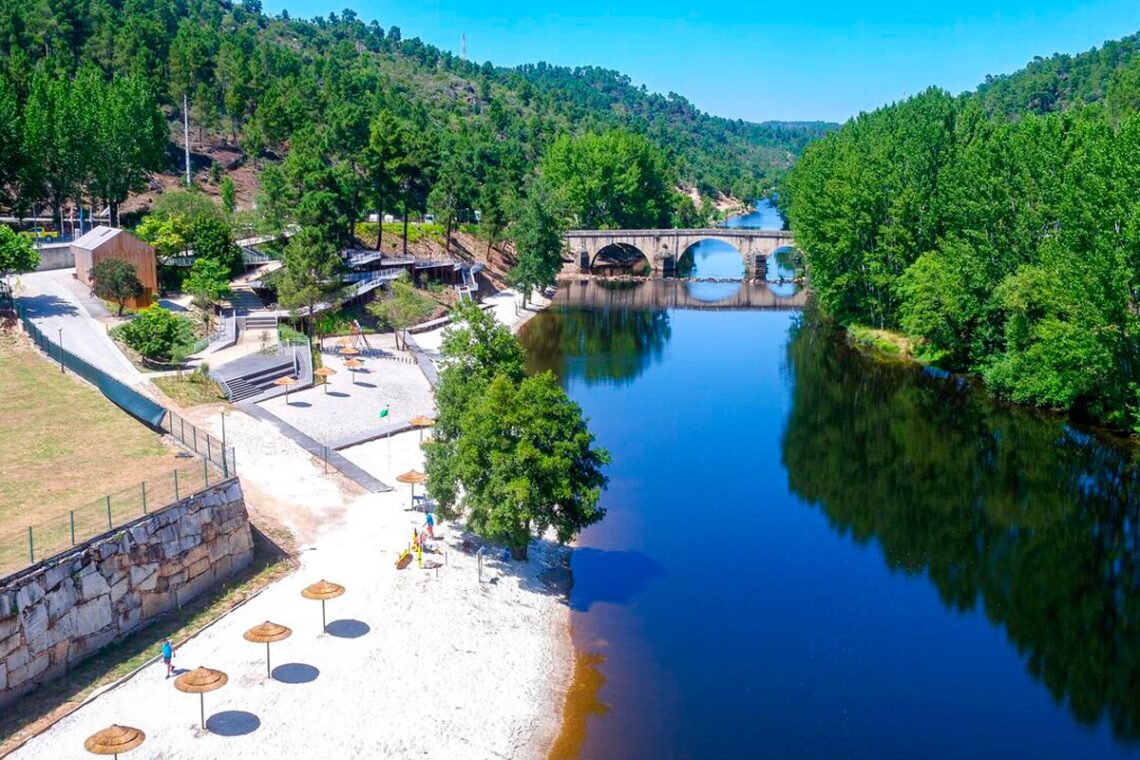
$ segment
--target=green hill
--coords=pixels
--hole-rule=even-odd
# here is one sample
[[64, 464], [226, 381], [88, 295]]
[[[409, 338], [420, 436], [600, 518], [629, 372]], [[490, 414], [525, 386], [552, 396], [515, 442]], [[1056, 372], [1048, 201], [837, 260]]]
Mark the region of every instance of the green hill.
[[[398, 27], [363, 22], [351, 11], [308, 20], [264, 16], [256, 0], [242, 4], [211, 0], [0, 0], [0, 72], [21, 105], [30, 97], [36, 75], [63, 80], [92, 65], [107, 78], [127, 74], [146, 80], [175, 129], [184, 95], [188, 98], [194, 141], [238, 149], [244, 158], [271, 161], [286, 155], [300, 131], [318, 130], [331, 151], [348, 154], [368, 141], [368, 117], [388, 110], [408, 131], [423, 137], [426, 153], [446, 152], [451, 135], [462, 134], [475, 162], [490, 157], [509, 183], [518, 188], [556, 135], [619, 128], [643, 134], [665, 151], [677, 185], [697, 188], [707, 196], [723, 193], [748, 199], [771, 189], [806, 144], [835, 126], [821, 123], [749, 123], [706, 115], [680, 96], [651, 93], [617, 72], [591, 67], [573, 69], [540, 63], [511, 69], [468, 61], [416, 39], [404, 39]], [[164, 166], [172, 175], [178, 172], [179, 150], [170, 144]]]
[[1114, 110], [1130, 107], [1135, 110], [1140, 92], [1140, 33], [1114, 41], [1107, 41], [1100, 47], [1076, 55], [1058, 54], [1045, 58], [1037, 57], [1023, 69], [1008, 75], [988, 76], [973, 95], [986, 112], [1015, 118], [1030, 113], [1041, 114], [1067, 110], [1074, 107], [1096, 103], [1106, 103]]

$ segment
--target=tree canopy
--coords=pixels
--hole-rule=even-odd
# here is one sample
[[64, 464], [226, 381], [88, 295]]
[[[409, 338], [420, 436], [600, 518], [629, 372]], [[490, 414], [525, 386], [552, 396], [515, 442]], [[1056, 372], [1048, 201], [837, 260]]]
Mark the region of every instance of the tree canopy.
[[993, 390], [1010, 400], [1069, 411], [1120, 427], [1140, 426], [1139, 384], [1140, 324], [1136, 305], [1140, 276], [1140, 169], [1134, 159], [1140, 149], [1140, 113], [1116, 119], [1101, 105], [1009, 121], [991, 119], [974, 97], [956, 98], [935, 89], [859, 117], [809, 148], [788, 178], [784, 203], [822, 307], [838, 321], [901, 329], [917, 338], [922, 357], [947, 368], [979, 373]]

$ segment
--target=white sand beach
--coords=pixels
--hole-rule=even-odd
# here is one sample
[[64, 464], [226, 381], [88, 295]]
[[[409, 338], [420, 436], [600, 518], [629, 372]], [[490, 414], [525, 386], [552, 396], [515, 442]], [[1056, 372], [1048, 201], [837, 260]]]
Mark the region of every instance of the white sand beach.
[[[93, 699], [9, 755], [20, 760], [84, 756], [83, 739], [112, 723], [134, 726], [147, 733], [147, 742], [124, 758], [380, 758], [544, 758], [559, 729], [562, 703], [572, 668], [568, 611], [560, 579], [567, 550], [534, 545], [529, 563], [508, 562], [487, 554], [480, 582], [477, 557], [462, 549], [463, 535], [455, 525], [437, 526], [439, 554], [424, 554], [424, 568], [395, 569], [395, 561], [425, 517], [409, 510], [409, 486], [396, 484], [395, 475], [410, 468], [424, 469], [418, 431], [348, 449], [342, 453], [396, 489], [386, 494], [363, 494], [336, 475], [324, 475], [321, 465], [265, 423], [236, 412], [228, 417], [227, 430], [253, 515], [265, 515], [290, 529], [300, 542], [299, 568], [180, 647], [174, 665], [187, 671], [202, 665], [227, 672], [229, 684], [204, 696], [208, 731], [199, 730], [199, 697], [177, 691], [158, 660]], [[293, 636], [271, 646], [275, 679], [266, 678], [265, 646], [244, 641], [242, 632], [267, 620], [293, 628]], [[323, 578], [346, 586], [346, 594], [327, 603], [329, 631], [322, 634], [320, 603], [301, 597], [302, 588]], [[514, 322], [513, 306], [504, 302], [505, 322]]]

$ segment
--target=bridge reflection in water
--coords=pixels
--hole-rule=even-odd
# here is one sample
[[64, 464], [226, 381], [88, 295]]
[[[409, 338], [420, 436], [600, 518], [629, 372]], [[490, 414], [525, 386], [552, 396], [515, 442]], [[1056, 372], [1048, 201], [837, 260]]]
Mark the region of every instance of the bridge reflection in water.
[[796, 310], [804, 308], [807, 302], [807, 291], [802, 287], [790, 284], [770, 284], [766, 283], [689, 281], [665, 279], [638, 280], [609, 280], [593, 278], [560, 281], [554, 301], [557, 305], [606, 308], [613, 307], [636, 309], [753, 310]]

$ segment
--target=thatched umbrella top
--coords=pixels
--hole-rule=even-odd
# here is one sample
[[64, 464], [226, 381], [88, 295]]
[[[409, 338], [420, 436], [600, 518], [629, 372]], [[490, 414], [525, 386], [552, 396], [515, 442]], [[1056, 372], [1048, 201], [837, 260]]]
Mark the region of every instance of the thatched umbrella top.
[[424, 483], [428, 477], [424, 474], [415, 470], [411, 470], [396, 477], [396, 480], [401, 483], [416, 484]]
[[434, 425], [436, 421], [435, 419], [425, 416], [420, 415], [409, 420], [409, 424], [414, 427], [421, 428], [430, 427]]
[[93, 754], [106, 755], [113, 755], [129, 751], [141, 745], [146, 737], [144, 732], [136, 728], [117, 725], [112, 725], [88, 737], [84, 743], [84, 748]]
[[354, 356], [360, 354], [360, 350], [350, 346], [344, 348], [340, 351], [341, 355]]
[[358, 359], [352, 358], [345, 361], [344, 364], [345, 366], [353, 369], [358, 368], [364, 366], [364, 362]]
[[176, 689], [188, 693], [203, 693], [212, 691], [220, 688], [228, 682], [228, 676], [224, 672], [199, 666], [194, 670], [177, 677], [174, 684]]
[[246, 640], [255, 643], [270, 643], [280, 641], [289, 637], [292, 633], [290, 628], [268, 621], [252, 628], [244, 633], [243, 636]]
[[281, 386], [289, 386], [295, 384], [299, 382], [297, 378], [289, 376], [285, 376], [277, 379], [273, 383], [274, 385]]
[[337, 343], [342, 346], [349, 346], [353, 343], [353, 338], [349, 336], [344, 336], [337, 339]]
[[302, 596], [308, 599], [319, 600], [325, 600], [338, 597], [345, 592], [344, 586], [323, 580], [322, 580], [303, 589]]
[[323, 366], [313, 371], [313, 376], [326, 377], [331, 376], [337, 374], [336, 371], [326, 366]]

